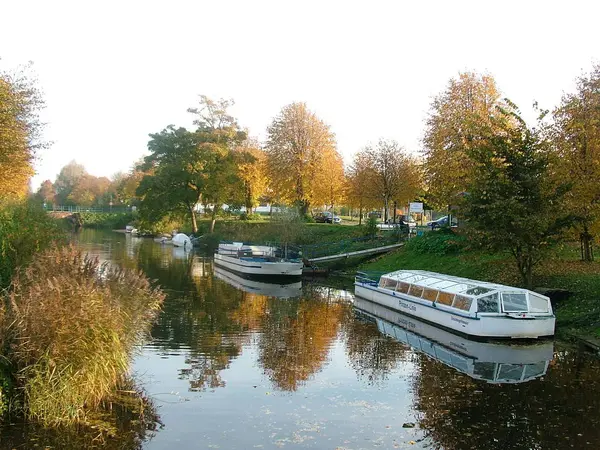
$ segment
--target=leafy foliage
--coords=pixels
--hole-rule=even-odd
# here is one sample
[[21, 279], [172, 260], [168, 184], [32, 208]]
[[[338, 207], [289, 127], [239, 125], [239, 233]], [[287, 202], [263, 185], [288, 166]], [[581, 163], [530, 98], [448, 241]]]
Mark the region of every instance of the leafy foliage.
[[473, 175], [474, 165], [469, 153], [476, 141], [478, 131], [482, 126], [493, 127], [497, 122], [492, 120], [496, 112], [495, 107], [503, 105], [495, 81], [491, 75], [466, 72], [450, 80], [445, 91], [435, 97], [431, 105], [423, 140], [426, 160], [425, 168], [430, 201], [437, 206], [445, 208], [449, 205], [456, 204], [456, 196], [466, 191]]
[[277, 197], [298, 206], [302, 215], [307, 215], [312, 205], [334, 204], [340, 200], [343, 194], [343, 167], [342, 160], [336, 149], [335, 137], [326, 124], [307, 108], [305, 103], [293, 103], [284, 107], [268, 128], [268, 137], [266, 151], [268, 159], [269, 177]]
[[555, 127], [556, 157], [552, 166], [556, 176], [568, 180], [572, 185], [572, 191], [564, 197], [563, 207], [579, 218], [575, 224], [583, 249], [582, 259], [589, 261], [593, 259], [593, 254], [591, 249], [593, 237], [600, 231], [600, 65], [596, 65], [590, 74], [579, 77], [577, 81], [577, 92], [564, 95], [560, 105], [554, 112]]
[[570, 217], [560, 211], [557, 207], [568, 188], [566, 184], [557, 184], [549, 175], [548, 167], [549, 163], [548, 154], [550, 144], [543, 128], [529, 128], [518, 114], [518, 110], [511, 104], [508, 109], [499, 109], [499, 119], [490, 126], [482, 126], [468, 153], [475, 168], [468, 189], [468, 195], [464, 196], [465, 215], [476, 238], [496, 250], [510, 250], [515, 259], [524, 284], [532, 288], [534, 266], [540, 262], [544, 255], [544, 249], [558, 237], [562, 229], [569, 224]]
[[64, 239], [63, 233], [59, 227], [58, 222], [49, 217], [47, 213], [38, 205], [34, 202], [20, 202], [18, 203], [0, 204], [0, 289], [8, 287], [17, 268], [29, 264], [37, 253]]
[[28, 182], [33, 173], [33, 161], [37, 151], [46, 145], [40, 138], [42, 127], [38, 114], [44, 105], [41, 95], [32, 79], [26, 75], [28, 68], [24, 68], [14, 73], [0, 72], [0, 197], [5, 198], [23, 198], [28, 190]]

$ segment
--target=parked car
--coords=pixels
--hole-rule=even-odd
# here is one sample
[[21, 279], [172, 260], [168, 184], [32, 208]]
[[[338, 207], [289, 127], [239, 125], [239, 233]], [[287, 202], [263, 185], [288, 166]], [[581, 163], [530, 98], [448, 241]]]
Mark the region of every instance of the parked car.
[[316, 223], [327, 223], [340, 224], [341, 222], [341, 218], [335, 215], [328, 211], [324, 212], [317, 213], [314, 217]]
[[427, 227], [429, 227], [433, 230], [435, 229], [449, 226], [449, 222], [448, 221], [449, 217], [448, 216], [444, 216], [440, 218], [433, 221], [430, 221], [426, 223]]

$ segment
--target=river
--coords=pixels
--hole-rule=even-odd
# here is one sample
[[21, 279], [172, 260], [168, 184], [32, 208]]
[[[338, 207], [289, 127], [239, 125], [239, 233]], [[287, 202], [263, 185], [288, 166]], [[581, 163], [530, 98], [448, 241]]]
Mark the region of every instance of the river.
[[[283, 449], [372, 449], [417, 448], [440, 449], [529, 449], [600, 448], [600, 362], [589, 354], [559, 342], [547, 341], [526, 346], [480, 344], [469, 342], [380, 309], [364, 301], [354, 299], [352, 285], [346, 281], [323, 279], [284, 286], [253, 283], [214, 268], [209, 257], [122, 234], [84, 230], [77, 237], [78, 246], [102, 260], [142, 270], [169, 294], [150, 338], [132, 365], [133, 375], [155, 404], [160, 418], [138, 446], [147, 449]], [[28, 444], [12, 439], [11, 446], [29, 448]], [[48, 445], [38, 439], [37, 446]]]

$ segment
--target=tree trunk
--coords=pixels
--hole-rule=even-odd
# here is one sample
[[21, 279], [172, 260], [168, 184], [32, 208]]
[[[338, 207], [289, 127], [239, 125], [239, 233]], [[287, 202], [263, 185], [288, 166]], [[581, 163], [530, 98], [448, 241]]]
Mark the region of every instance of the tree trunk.
[[393, 222], [396, 223], [396, 217], [397, 203], [395, 200], [393, 203], [394, 210], [393, 213]]
[[589, 232], [588, 226], [586, 224], [583, 231], [580, 235], [581, 251], [581, 256], [583, 261], [593, 261], [592, 240], [593, 240], [592, 236]]
[[384, 215], [383, 220], [384, 218], [384, 223], [387, 223], [388, 215], [388, 197], [384, 198]]
[[213, 233], [216, 222], [217, 217], [217, 212], [219, 205], [213, 205], [212, 217], [210, 229], [210, 233]]
[[192, 230], [194, 234], [198, 232], [198, 229], [196, 217], [194, 206], [189, 207], [189, 208], [192, 224]]
[[362, 206], [360, 206], [359, 211], [359, 225], [363, 224], [362, 223], [363, 214], [363, 210]]

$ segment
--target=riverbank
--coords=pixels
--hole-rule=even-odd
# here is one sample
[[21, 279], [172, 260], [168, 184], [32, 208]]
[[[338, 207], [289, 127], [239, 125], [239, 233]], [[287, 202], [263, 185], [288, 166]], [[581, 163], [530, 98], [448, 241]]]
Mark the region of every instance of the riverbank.
[[[463, 237], [444, 236], [440, 234], [435, 238], [416, 238], [400, 250], [387, 254], [360, 265], [360, 270], [379, 272], [386, 272], [402, 269], [411, 269], [426, 270], [481, 280], [517, 286], [522, 284], [511, 255], [507, 254], [493, 254], [471, 248]], [[600, 262], [580, 262], [578, 243], [566, 243], [551, 250], [547, 258], [537, 267], [535, 281], [536, 288], [562, 289], [570, 292], [570, 296], [558, 302], [554, 307], [557, 320], [557, 333], [566, 336], [590, 337], [594, 339], [600, 338], [600, 302], [597, 297], [600, 290]]]

